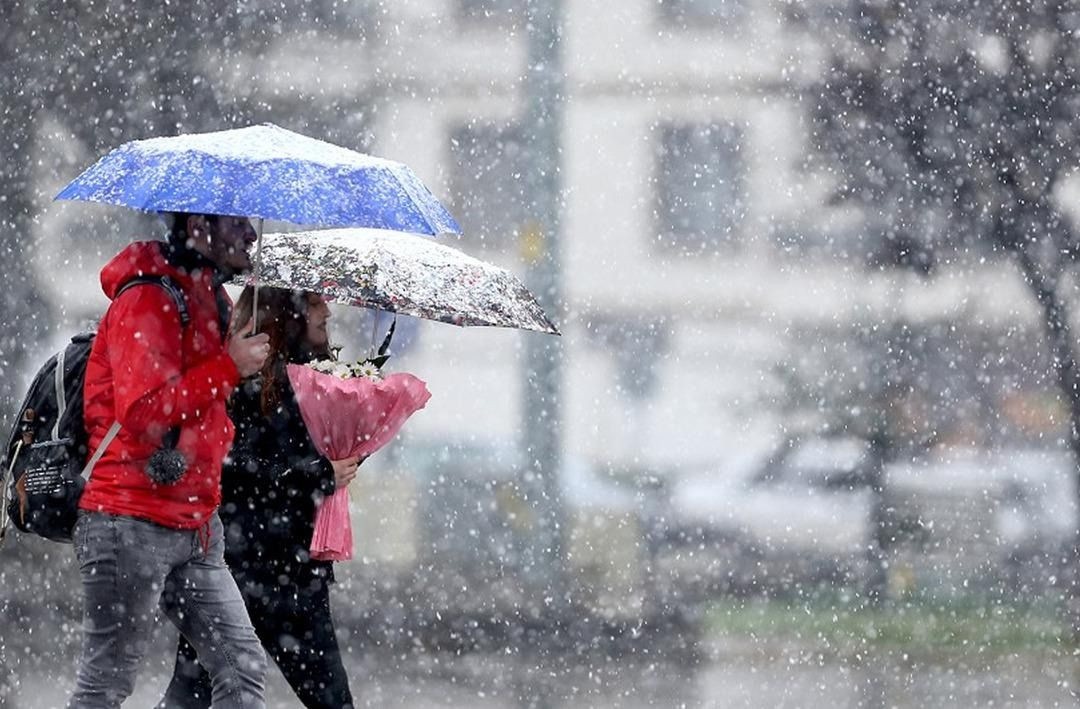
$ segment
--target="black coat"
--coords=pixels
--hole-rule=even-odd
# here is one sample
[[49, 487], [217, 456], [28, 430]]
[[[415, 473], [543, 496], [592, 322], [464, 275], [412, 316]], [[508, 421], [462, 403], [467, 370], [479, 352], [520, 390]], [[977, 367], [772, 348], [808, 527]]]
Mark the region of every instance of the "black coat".
[[262, 413], [259, 378], [245, 380], [233, 394], [229, 411], [237, 430], [233, 447], [223, 466], [221, 516], [226, 532], [226, 561], [233, 570], [249, 578], [261, 578], [270, 583], [283, 583], [282, 575], [303, 586], [315, 577], [332, 581], [332, 562], [310, 560], [309, 553], [317, 502], [335, 491], [334, 472], [330, 461], [317, 452], [302, 418], [293, 391], [283, 376], [284, 384], [278, 406], [268, 417]]

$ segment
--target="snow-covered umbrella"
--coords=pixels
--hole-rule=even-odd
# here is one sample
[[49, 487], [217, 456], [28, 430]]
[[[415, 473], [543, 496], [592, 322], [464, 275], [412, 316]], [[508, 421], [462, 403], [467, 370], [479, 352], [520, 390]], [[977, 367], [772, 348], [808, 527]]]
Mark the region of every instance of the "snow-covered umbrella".
[[497, 326], [560, 334], [527, 288], [510, 272], [465, 254], [459, 250], [427, 238], [384, 230], [351, 228], [265, 235], [261, 270], [246, 279], [265, 285], [316, 292], [335, 302], [393, 312], [463, 326]]
[[458, 224], [409, 167], [397, 162], [373, 157], [280, 128], [271, 123], [239, 129], [132, 141], [112, 150], [63, 189], [55, 199], [93, 201], [157, 212], [179, 212], [227, 215], [278, 220], [300, 225], [369, 227], [433, 235], [441, 233], [461, 233]]
[[262, 219], [272, 219], [302, 225], [367, 227], [432, 235], [461, 232], [459, 225], [410, 168], [400, 163], [360, 153], [268, 124], [238, 129], [131, 141], [111, 151], [65, 187], [55, 199], [93, 201], [150, 211], [229, 215], [256, 218], [259, 238], [255, 261], [257, 270], [262, 250]]

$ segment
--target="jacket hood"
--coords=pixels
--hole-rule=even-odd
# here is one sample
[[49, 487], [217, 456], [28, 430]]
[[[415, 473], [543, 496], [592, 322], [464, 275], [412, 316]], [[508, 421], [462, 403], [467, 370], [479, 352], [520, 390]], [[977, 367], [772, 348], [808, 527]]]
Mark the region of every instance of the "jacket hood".
[[178, 269], [170, 265], [165, 255], [165, 243], [158, 241], [144, 241], [130, 244], [105, 265], [100, 274], [102, 290], [110, 300], [115, 298], [121, 287], [134, 278], [141, 276], [168, 276], [178, 281], [187, 280]]

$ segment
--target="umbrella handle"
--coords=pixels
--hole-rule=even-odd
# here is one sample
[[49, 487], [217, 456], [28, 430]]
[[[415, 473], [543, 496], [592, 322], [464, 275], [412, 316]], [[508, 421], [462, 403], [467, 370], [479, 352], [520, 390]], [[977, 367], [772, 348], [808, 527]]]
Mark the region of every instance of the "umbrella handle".
[[256, 256], [253, 274], [252, 325], [252, 334], [257, 334], [258, 298], [259, 291], [258, 280], [261, 269], [261, 259], [263, 224], [263, 218], [257, 218], [256, 232], [257, 230], [257, 241]]
[[382, 356], [386, 354], [389, 348], [396, 327], [397, 317], [396, 311], [394, 314], [393, 320], [383, 341], [377, 352], [377, 356]]
[[373, 308], [373, 320], [371, 340], [371, 346], [370, 350], [371, 354], [369, 358], [373, 358], [375, 356], [376, 346], [376, 341], [378, 329], [378, 321], [380, 310], [377, 308]]

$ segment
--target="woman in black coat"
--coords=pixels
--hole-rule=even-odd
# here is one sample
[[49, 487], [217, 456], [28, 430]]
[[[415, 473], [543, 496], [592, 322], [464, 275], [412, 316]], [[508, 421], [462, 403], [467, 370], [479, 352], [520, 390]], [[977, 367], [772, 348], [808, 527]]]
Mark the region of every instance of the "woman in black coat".
[[[333, 581], [332, 561], [311, 560], [309, 552], [317, 503], [354, 479], [359, 461], [355, 458], [332, 462], [317, 452], [306, 429], [284, 366], [330, 357], [327, 328], [329, 308], [317, 294], [262, 287], [259, 294], [259, 330], [270, 335], [271, 354], [261, 374], [244, 381], [230, 400], [230, 415], [237, 429], [233, 448], [223, 467], [221, 518], [225, 528], [225, 559], [240, 589], [258, 637], [305, 707], [342, 709], [353, 705], [329, 607], [329, 586]], [[210, 675], [197, 663], [193, 647], [181, 636], [173, 678], [159, 707], [189, 709], [210, 707]], [[252, 314], [252, 289], [248, 287], [238, 301], [234, 323], [247, 324]]]

